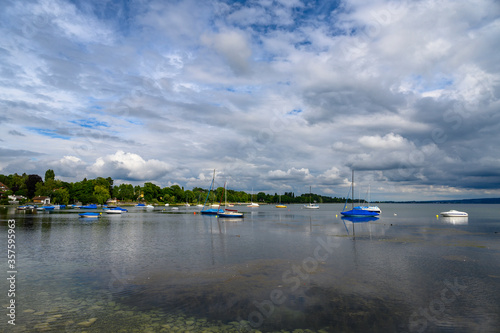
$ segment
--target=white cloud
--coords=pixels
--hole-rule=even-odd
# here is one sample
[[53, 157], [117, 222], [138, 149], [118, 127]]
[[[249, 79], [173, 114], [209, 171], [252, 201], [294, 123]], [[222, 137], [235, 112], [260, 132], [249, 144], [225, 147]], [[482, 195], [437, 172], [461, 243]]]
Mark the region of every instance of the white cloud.
[[291, 168], [286, 171], [280, 170], [273, 170], [268, 172], [268, 179], [275, 180], [293, 180], [297, 182], [301, 182], [305, 180], [311, 179], [312, 177], [309, 170], [306, 168], [302, 168], [298, 169], [294, 168]]
[[109, 176], [114, 179], [129, 180], [138, 180], [149, 181], [160, 178], [167, 174], [172, 168], [169, 164], [155, 159], [145, 160], [139, 155], [132, 153], [126, 153], [122, 151], [117, 151], [115, 154], [99, 157], [94, 164], [88, 167], [88, 171], [96, 176], [108, 177]]
[[405, 149], [410, 146], [408, 141], [400, 135], [392, 133], [389, 133], [382, 137], [380, 135], [370, 136], [363, 136], [358, 140], [361, 145], [368, 148], [372, 149], [395, 150]]

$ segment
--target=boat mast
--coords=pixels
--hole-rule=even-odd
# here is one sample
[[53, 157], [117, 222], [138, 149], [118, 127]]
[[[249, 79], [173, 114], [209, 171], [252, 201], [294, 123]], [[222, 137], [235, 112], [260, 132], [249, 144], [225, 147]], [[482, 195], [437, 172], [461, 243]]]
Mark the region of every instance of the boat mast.
[[352, 198], [351, 202], [352, 206], [352, 209], [354, 209], [354, 171], [352, 168], [352, 186], [351, 190]]
[[207, 194], [206, 200], [205, 200], [203, 209], [204, 209], [207, 202], [209, 198], [210, 193], [212, 190], [214, 184], [215, 174], [215, 169], [214, 169], [212, 182], [210, 186], [209, 191]]

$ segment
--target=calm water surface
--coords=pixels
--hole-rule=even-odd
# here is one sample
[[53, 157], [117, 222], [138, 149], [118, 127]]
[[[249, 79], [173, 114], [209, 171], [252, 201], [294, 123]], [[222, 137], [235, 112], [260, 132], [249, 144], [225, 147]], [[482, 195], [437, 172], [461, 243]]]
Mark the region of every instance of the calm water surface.
[[[149, 211], [130, 206], [129, 212], [118, 216], [104, 215], [96, 220], [79, 218], [77, 210], [30, 213], [0, 207], [1, 246], [4, 252], [1, 268], [1, 300], [4, 314], [0, 324], [0, 331], [109, 332], [276, 332], [280, 331], [299, 332], [500, 332], [500, 205], [488, 205], [388, 204], [380, 206], [383, 212], [379, 220], [364, 222], [342, 220], [339, 213], [343, 205], [324, 204], [317, 210], [302, 209], [302, 205], [289, 205], [287, 209], [278, 209], [270, 205], [257, 208], [239, 207], [246, 215], [241, 221], [198, 215], [195, 208], [180, 208], [177, 212], [166, 206]], [[16, 326], [8, 325], [9, 285], [7, 278], [7, 235], [9, 219], [14, 219], [16, 227]], [[451, 208], [469, 212], [468, 219], [460, 220], [435, 217], [440, 212]]]

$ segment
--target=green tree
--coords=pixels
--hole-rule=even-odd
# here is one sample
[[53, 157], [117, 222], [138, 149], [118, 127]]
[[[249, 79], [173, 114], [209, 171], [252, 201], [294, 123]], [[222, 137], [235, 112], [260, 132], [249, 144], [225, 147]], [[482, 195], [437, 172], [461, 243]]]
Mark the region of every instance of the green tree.
[[170, 187], [171, 191], [171, 195], [175, 198], [175, 202], [184, 202], [185, 200], [185, 196], [183, 188], [182, 188], [178, 185], [173, 185]]
[[154, 200], [154, 199], [158, 200], [162, 195], [162, 191], [160, 187], [152, 183], [148, 182], [144, 184], [143, 193], [144, 191], [144, 199], [149, 202]]
[[69, 204], [70, 196], [69, 191], [65, 188], [60, 188], [53, 191], [52, 201], [57, 204], [61, 204], [65, 205]]
[[119, 186], [114, 188], [113, 192], [118, 200], [134, 200], [134, 187], [130, 184], [120, 184]]
[[94, 197], [93, 195], [94, 187], [93, 181], [90, 181], [85, 178], [82, 181], [74, 183], [71, 190], [70, 195], [72, 200], [79, 201], [83, 203], [83, 204], [87, 204], [93, 202], [95, 198]]
[[142, 188], [138, 185], [134, 187], [134, 195], [137, 200], [140, 200], [140, 197], [142, 193]]
[[100, 204], [104, 204], [110, 197], [109, 192], [107, 187], [100, 185], [95, 185], [94, 188], [93, 196], [99, 205]]
[[257, 201], [260, 202], [266, 202], [266, 194], [263, 192], [259, 192], [257, 195]]
[[49, 169], [45, 172], [45, 176], [44, 181], [47, 182], [50, 178], [50, 180], [54, 180], [55, 178], [55, 174], [53, 170], [51, 169]]

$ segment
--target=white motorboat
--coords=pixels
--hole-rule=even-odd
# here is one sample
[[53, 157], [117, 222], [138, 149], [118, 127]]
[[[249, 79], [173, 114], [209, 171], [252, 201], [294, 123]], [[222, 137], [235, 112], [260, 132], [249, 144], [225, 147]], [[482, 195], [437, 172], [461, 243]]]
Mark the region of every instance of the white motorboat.
[[110, 209], [106, 210], [106, 214], [122, 214], [123, 211], [120, 209], [112, 208], [114, 209]]
[[449, 210], [451, 211], [441, 212], [440, 215], [442, 215], [444, 217], [468, 217], [468, 213], [455, 210]]

